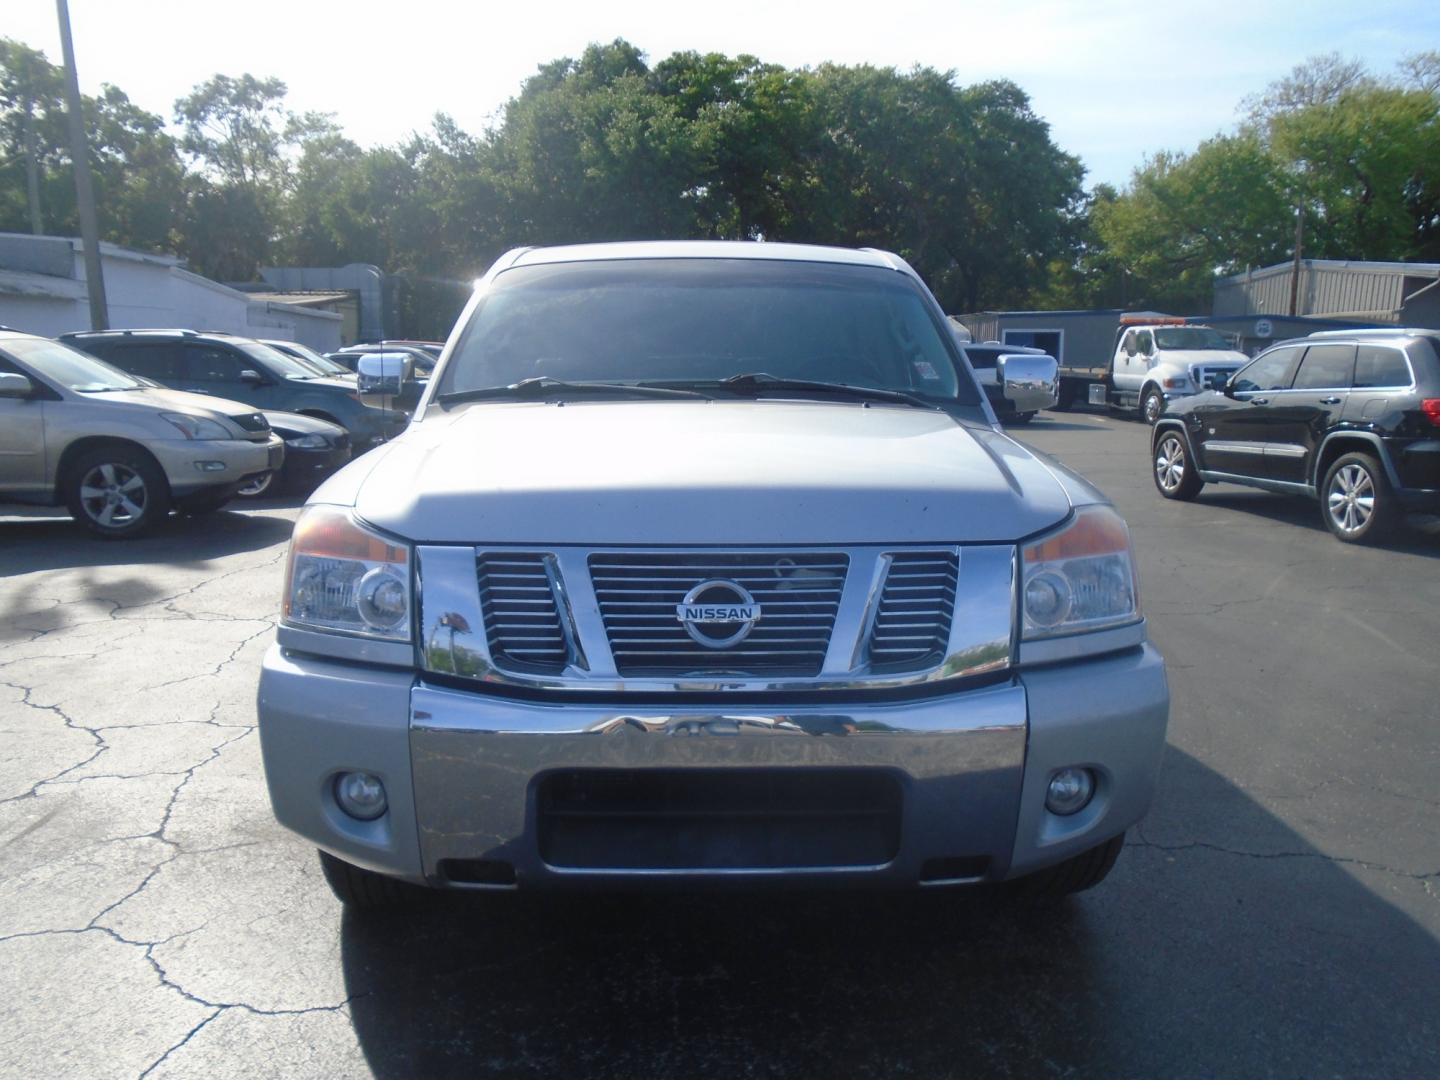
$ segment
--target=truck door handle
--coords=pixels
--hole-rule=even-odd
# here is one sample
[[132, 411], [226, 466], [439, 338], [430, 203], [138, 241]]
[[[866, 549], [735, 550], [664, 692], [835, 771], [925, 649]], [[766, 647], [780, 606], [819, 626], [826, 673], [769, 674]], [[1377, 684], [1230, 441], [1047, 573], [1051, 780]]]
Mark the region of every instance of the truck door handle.
[[1337, 396], [1331, 396], [1320, 399], [1319, 403], [1323, 405], [1331, 405], [1340, 404], [1341, 398]]
[[1256, 405], [1265, 405], [1270, 403], [1268, 398], [1251, 398], [1251, 404]]

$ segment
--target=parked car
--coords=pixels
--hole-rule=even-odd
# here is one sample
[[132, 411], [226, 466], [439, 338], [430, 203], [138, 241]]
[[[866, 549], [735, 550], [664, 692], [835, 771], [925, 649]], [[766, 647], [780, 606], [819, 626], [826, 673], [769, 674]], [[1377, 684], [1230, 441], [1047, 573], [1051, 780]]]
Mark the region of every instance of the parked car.
[[[998, 420], [1003, 424], [1027, 424], [1041, 411], [1056, 404], [1057, 363], [1044, 350], [995, 342], [974, 343], [962, 340], [959, 344]], [[1021, 374], [1020, 365], [1010, 358], [1027, 358], [1033, 369]]]
[[1404, 511], [1440, 512], [1440, 331], [1397, 329], [1324, 332], [1279, 344], [1261, 353], [1220, 389], [1173, 403], [1158, 421], [1152, 439], [1153, 476], [1159, 493], [1168, 499], [1194, 499], [1206, 483], [1233, 483], [1318, 499], [1324, 524], [1342, 542], [1376, 541], [1387, 534]]
[[682, 242], [515, 250], [491, 267], [405, 435], [331, 477], [311, 498], [293, 529], [281, 626], [260, 675], [258, 714], [268, 788], [278, 820], [318, 846], [326, 878], [344, 903], [364, 907], [403, 901], [411, 883], [458, 890], [734, 883], [925, 886], [1007, 881], [1028, 894], [1055, 896], [1097, 885], [1151, 801], [1165, 741], [1168, 701], [1163, 662], [1146, 640], [1127, 526], [1094, 487], [1000, 433], [934, 299], [908, 264], [892, 254], [780, 244]]
[[165, 386], [205, 394], [212, 394], [243, 402], [258, 410], [272, 409], [301, 413], [336, 423], [350, 432], [353, 444], [362, 451], [397, 434], [409, 420], [403, 413], [373, 407], [361, 402], [353, 380], [321, 377], [300, 361], [251, 339], [224, 334], [177, 330], [120, 330], [65, 334], [61, 339], [130, 373], [155, 380]]
[[283, 464], [285, 447], [260, 413], [239, 402], [154, 387], [61, 342], [12, 331], [0, 331], [0, 502], [66, 507], [75, 520], [103, 538], [140, 536], [166, 516], [172, 507], [193, 515], [221, 508], [241, 487], [269, 476]]
[[274, 433], [283, 440], [286, 448], [284, 464], [280, 470], [255, 479], [240, 488], [236, 494], [249, 498], [267, 497], [284, 493], [301, 492], [307, 493], [352, 459], [349, 433], [338, 425], [311, 416], [280, 411], [265, 411], [263, 415]]
[[266, 339], [260, 339], [261, 343], [277, 350], [308, 365], [322, 376], [346, 378], [353, 374], [351, 369], [300, 343]]

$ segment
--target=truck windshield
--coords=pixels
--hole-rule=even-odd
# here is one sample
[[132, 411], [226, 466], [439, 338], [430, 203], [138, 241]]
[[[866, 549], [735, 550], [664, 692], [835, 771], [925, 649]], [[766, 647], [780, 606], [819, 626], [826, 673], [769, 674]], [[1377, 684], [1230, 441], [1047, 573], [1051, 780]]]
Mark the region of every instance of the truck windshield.
[[970, 379], [959, 379], [943, 326], [907, 277], [887, 269], [818, 263], [740, 259], [645, 259], [591, 261], [522, 267], [499, 274], [475, 310], [442, 377], [441, 397], [542, 378], [576, 382], [685, 384], [714, 382], [757, 372], [777, 379], [823, 381], [904, 393], [952, 403], [978, 404], [978, 391]]
[[1163, 350], [1230, 350], [1234, 347], [1217, 331], [1208, 327], [1168, 327], [1155, 329], [1154, 334], [1157, 347]]

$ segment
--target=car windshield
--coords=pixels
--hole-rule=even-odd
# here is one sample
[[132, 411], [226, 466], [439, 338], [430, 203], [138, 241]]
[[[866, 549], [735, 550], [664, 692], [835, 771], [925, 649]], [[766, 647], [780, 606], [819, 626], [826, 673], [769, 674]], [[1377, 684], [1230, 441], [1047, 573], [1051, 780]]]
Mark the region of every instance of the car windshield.
[[1155, 344], [1161, 349], [1180, 350], [1230, 350], [1234, 347], [1217, 331], [1208, 327], [1172, 327], [1154, 329]]
[[234, 346], [247, 356], [258, 361], [271, 372], [288, 379], [312, 379], [318, 377], [317, 372], [304, 362], [269, 346], [253, 341], [234, 341]]
[[142, 389], [144, 384], [128, 374], [94, 357], [59, 342], [38, 338], [5, 341], [5, 349], [40, 377], [79, 393], [117, 392]]
[[646, 259], [592, 261], [523, 267], [500, 274], [477, 306], [445, 370], [440, 394], [458, 394], [540, 378], [573, 382], [711, 384], [740, 375], [761, 374], [783, 380], [821, 381], [977, 405], [979, 392], [970, 379], [959, 379], [945, 329], [908, 277], [887, 269], [820, 263], [740, 259]]
[[304, 345], [293, 342], [272, 345], [261, 342], [269, 347], [292, 357], [309, 366], [322, 375], [351, 374], [348, 369]]

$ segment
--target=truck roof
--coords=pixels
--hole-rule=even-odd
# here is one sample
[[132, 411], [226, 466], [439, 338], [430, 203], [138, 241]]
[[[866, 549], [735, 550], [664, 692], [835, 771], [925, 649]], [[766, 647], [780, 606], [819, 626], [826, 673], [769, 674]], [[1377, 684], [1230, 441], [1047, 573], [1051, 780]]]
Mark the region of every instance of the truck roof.
[[580, 261], [632, 259], [745, 259], [837, 263], [909, 271], [908, 265], [896, 255], [876, 249], [857, 249], [799, 244], [744, 241], [646, 241], [573, 245], [516, 249], [501, 258], [500, 263], [510, 267]]

